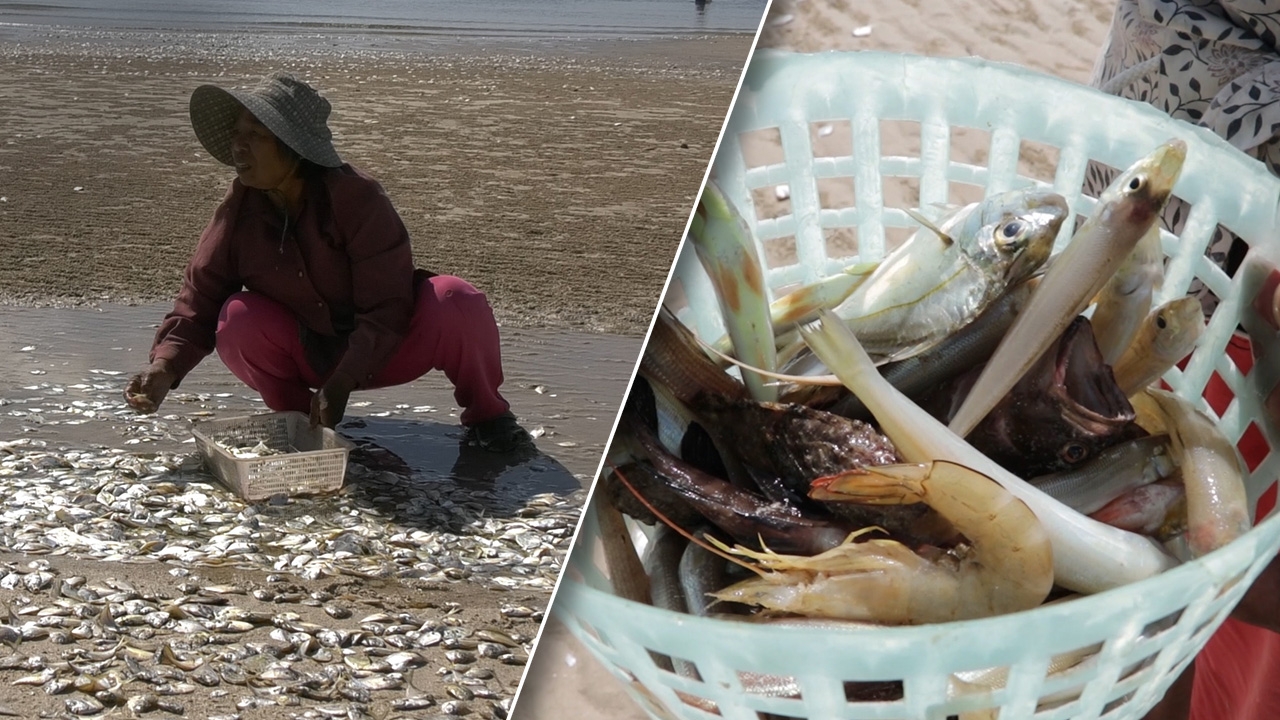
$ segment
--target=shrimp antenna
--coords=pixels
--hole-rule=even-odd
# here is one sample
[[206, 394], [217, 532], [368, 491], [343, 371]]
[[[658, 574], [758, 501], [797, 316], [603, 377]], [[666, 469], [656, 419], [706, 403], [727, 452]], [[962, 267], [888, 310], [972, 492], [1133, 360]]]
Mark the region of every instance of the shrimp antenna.
[[639, 492], [625, 477], [617, 467], [610, 463], [610, 467], [616, 476], [640, 503], [666, 525], [689, 541], [710, 552], [724, 559], [754, 572], [761, 577], [765, 577], [766, 573], [755, 566], [745, 562], [718, 547], [714, 547], [681, 527], [672, 521], [664, 514], [658, 510], [646, 499]]
[[695, 338], [704, 349], [728, 363], [756, 373], [762, 376], [782, 381], [803, 385], [830, 386], [844, 386], [843, 382], [833, 374], [828, 375], [802, 376], [790, 375], [771, 371], [756, 367], [724, 353], [699, 338]]

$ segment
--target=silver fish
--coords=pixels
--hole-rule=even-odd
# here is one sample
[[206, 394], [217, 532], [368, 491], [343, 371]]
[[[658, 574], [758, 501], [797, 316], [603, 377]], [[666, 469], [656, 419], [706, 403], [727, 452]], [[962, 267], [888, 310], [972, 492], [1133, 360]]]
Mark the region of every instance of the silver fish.
[[1028, 190], [1002, 193], [960, 209], [937, 228], [921, 229], [882, 261], [877, 268], [834, 313], [849, 325], [869, 354], [883, 362], [904, 359], [929, 348], [972, 320], [1012, 285], [1028, 277], [1047, 260], [1054, 240], [1068, 214], [1067, 202], [1058, 194], [1046, 191]]
[[1175, 139], [1167, 142], [1134, 164], [1104, 190], [1093, 213], [1048, 270], [1025, 310], [1018, 317], [993, 354], [986, 369], [974, 384], [970, 394], [948, 425], [951, 430], [962, 437], [967, 435], [1007, 393], [1113, 275], [1158, 218], [1180, 174], [1187, 149], [1185, 141]]

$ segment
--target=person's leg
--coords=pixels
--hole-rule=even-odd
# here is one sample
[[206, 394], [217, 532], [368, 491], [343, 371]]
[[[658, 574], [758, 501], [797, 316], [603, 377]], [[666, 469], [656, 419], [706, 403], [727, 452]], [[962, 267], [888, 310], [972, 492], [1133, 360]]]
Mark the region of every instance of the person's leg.
[[266, 405], [273, 411], [295, 411], [309, 413], [313, 387], [318, 387], [319, 381], [306, 362], [296, 317], [284, 306], [262, 295], [247, 291], [234, 294], [224, 305], [218, 320], [216, 346], [219, 357], [235, 376], [261, 394]]
[[409, 332], [385, 367], [374, 379], [370, 387], [386, 387], [410, 382], [432, 370], [441, 370], [455, 387], [454, 398], [463, 411], [460, 419], [463, 425], [471, 426], [509, 414], [509, 404], [501, 395], [498, 388], [503, 383], [499, 334], [492, 312], [483, 293], [462, 279], [452, 276], [436, 275], [420, 282], [417, 287], [415, 310]]

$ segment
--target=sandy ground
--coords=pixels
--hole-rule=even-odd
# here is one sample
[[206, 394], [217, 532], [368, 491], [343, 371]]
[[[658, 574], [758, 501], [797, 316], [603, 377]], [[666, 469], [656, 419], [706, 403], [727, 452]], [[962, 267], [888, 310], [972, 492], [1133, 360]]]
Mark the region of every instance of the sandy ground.
[[[833, 50], [877, 50], [952, 57], [975, 56], [997, 61], [1011, 62], [1077, 82], [1088, 83], [1095, 58], [1107, 34], [1114, 6], [1109, 0], [1080, 0], [1059, 3], [1048, 0], [979, 2], [971, 0], [943, 3], [914, 0], [773, 0], [759, 47], [798, 52]], [[517, 720], [543, 720], [576, 716], [605, 717], [615, 720], [639, 720], [648, 716], [624, 693], [621, 683], [595, 660], [554, 618], [548, 622], [514, 713]], [[855, 34], [854, 30], [870, 26], [870, 34]]]
[[244, 84], [284, 66], [314, 83], [333, 103], [335, 144], [343, 157], [381, 180], [411, 232], [420, 266], [466, 278], [488, 293], [501, 323], [635, 334], [646, 329], [752, 38], [724, 35], [678, 40], [601, 42], [586, 53], [562, 56], [469, 53], [279, 55], [243, 38], [142, 38], [120, 45], [72, 38], [0, 43], [0, 267], [0, 298], [12, 302], [161, 300], [176, 292], [187, 256], [232, 176], [202, 150], [190, 129], [186, 101], [201, 83]]
[[[734, 35], [596, 43], [563, 49], [465, 46], [380, 52], [288, 45], [254, 36], [68, 32], [0, 40], [0, 397], [12, 397], [110, 376], [115, 383], [144, 366], [148, 343], [201, 229], [231, 180], [229, 171], [204, 154], [190, 130], [185, 103], [192, 89], [204, 82], [239, 84], [283, 66], [313, 81], [336, 106], [331, 124], [341, 154], [382, 180], [411, 232], [420, 266], [465, 277], [487, 293], [503, 328], [507, 395], [524, 426], [539, 431], [540, 460], [516, 468], [462, 466], [456, 415], [447, 381], [433, 376], [406, 387], [354, 396], [344, 433], [387, 450], [417, 473], [486, 480], [518, 498], [537, 492], [571, 493], [592, 476], [752, 39]], [[467, 627], [495, 626], [529, 639], [535, 634], [548, 596], [538, 592], [503, 593], [462, 585], [434, 595], [389, 584], [355, 583], [332, 590], [360, 614], [397, 608], [427, 615], [463, 612]], [[195, 415], [241, 415], [263, 407], [216, 362], [208, 360], [165, 407], [178, 424]], [[102, 422], [72, 427], [12, 416], [0, 418], [0, 439], [34, 438], [70, 448], [122, 444], [129, 423]], [[61, 576], [126, 579], [144, 592], [172, 597], [170, 566], [109, 566], [59, 556], [51, 568]], [[18, 708], [33, 715], [62, 707], [37, 688], [10, 686], [12, 671], [0, 677], [0, 711]], [[236, 712], [229, 700], [200, 690], [184, 699], [188, 718]], [[268, 583], [264, 573], [238, 572], [231, 579], [198, 570], [187, 582], [236, 582], [247, 590]], [[490, 663], [503, 694], [513, 694], [522, 667]], [[540, 610], [530, 618], [509, 619], [497, 610], [513, 602]], [[284, 717], [283, 710], [259, 709], [242, 717]], [[410, 416], [404, 407], [428, 405], [434, 415]]]

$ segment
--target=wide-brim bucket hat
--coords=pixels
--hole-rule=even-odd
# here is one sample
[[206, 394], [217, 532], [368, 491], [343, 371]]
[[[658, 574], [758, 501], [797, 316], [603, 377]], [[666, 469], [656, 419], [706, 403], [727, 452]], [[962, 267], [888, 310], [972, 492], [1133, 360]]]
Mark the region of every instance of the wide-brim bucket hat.
[[192, 126], [203, 147], [216, 159], [226, 165], [234, 165], [231, 148], [235, 125], [242, 108], [246, 108], [279, 139], [305, 159], [324, 167], [337, 167], [343, 164], [332, 143], [332, 134], [326, 123], [331, 111], [331, 104], [308, 84], [288, 73], [276, 72], [264, 78], [254, 87], [225, 89], [212, 85], [200, 85], [192, 94], [189, 107]]

